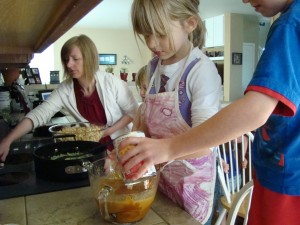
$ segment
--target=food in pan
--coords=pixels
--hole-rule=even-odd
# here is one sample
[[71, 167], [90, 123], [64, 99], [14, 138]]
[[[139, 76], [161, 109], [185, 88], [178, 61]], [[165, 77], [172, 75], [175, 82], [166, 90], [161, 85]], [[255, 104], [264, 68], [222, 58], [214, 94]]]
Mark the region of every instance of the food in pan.
[[98, 142], [101, 138], [103, 134], [103, 132], [100, 127], [97, 126], [92, 124], [91, 126], [87, 127], [66, 127], [62, 128], [62, 130], [57, 133], [60, 134], [75, 134], [76, 140], [89, 141], [93, 141]]
[[54, 155], [49, 158], [52, 160], [73, 160], [85, 158], [91, 157], [94, 155], [92, 154], [87, 153], [87, 154], [77, 151], [78, 152], [68, 152], [64, 154], [63, 153], [56, 155]]
[[59, 141], [74, 141], [74, 139], [77, 141], [92, 141], [97, 142], [102, 138], [104, 130], [104, 126], [100, 126], [95, 124], [85, 123], [72, 123], [70, 124], [60, 125], [56, 125], [52, 127], [49, 128], [50, 132], [54, 133], [54, 136], [59, 135], [64, 135], [67, 137], [56, 138], [58, 142]]

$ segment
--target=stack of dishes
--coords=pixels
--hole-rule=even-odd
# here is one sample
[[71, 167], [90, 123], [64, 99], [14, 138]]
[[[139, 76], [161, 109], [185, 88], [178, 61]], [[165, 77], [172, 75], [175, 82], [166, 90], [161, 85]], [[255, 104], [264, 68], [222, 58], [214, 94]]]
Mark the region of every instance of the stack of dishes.
[[11, 106], [11, 102], [10, 93], [9, 91], [0, 91], [0, 110], [2, 110], [6, 109], [10, 111]]

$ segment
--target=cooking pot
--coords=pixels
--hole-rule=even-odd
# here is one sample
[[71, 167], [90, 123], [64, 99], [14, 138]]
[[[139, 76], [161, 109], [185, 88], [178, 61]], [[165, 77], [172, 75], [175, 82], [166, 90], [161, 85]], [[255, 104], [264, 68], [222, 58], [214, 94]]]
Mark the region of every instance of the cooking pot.
[[68, 181], [84, 179], [88, 179], [87, 169], [82, 166], [82, 160], [84, 159], [92, 162], [98, 159], [106, 156], [107, 145], [96, 142], [88, 141], [68, 141], [64, 142], [60, 142], [44, 145], [34, 150], [33, 157], [34, 159], [36, 176], [43, 179], [59, 181]]

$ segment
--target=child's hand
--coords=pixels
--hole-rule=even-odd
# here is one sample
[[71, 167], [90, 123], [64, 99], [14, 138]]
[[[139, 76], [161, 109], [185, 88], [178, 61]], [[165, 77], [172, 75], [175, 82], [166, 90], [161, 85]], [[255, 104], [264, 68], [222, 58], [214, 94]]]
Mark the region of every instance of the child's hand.
[[107, 151], [107, 157], [112, 160], [116, 160], [117, 156], [116, 158], [116, 155], [114, 148], [112, 151]]
[[246, 157], [242, 163], [242, 168], [245, 169], [246, 169], [248, 164], [248, 159], [247, 161]]
[[226, 173], [228, 173], [229, 169], [229, 164], [227, 164], [222, 158], [222, 163], [223, 171]]
[[138, 179], [144, 175], [148, 170], [148, 169], [154, 165], [166, 162], [174, 159], [175, 157], [171, 154], [174, 152], [174, 148], [171, 147], [171, 139], [153, 139], [141, 137], [128, 137], [121, 142], [119, 146], [120, 149], [125, 148], [123, 147], [130, 145], [134, 147], [131, 150], [126, 152], [120, 159], [124, 171], [127, 172], [137, 165], [141, 163], [142, 164], [136, 172], [132, 178], [132, 180]]

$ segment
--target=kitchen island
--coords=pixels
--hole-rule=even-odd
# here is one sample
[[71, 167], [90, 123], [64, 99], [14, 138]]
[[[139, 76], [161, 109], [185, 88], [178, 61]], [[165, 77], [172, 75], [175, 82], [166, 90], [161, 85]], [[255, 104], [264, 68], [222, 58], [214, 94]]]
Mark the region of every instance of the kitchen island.
[[[0, 224], [29, 225], [107, 225], [112, 224], [103, 221], [100, 216], [98, 209], [90, 191], [90, 187], [82, 187], [73, 189], [26, 196], [0, 200]], [[188, 225], [202, 225], [195, 220], [187, 213], [158, 191], [155, 201], [148, 213], [143, 220], [134, 224], [139, 225]]]
[[[2, 190], [0, 184], [0, 193], [4, 193], [0, 202], [0, 225], [107, 225], [112, 224], [103, 221], [101, 217], [89, 186], [85, 183], [74, 186], [66, 187], [59, 187], [59, 182], [43, 181], [39, 179], [28, 179], [23, 181], [19, 184], [5, 185], [6, 183], [2, 180], [3, 185]], [[155, 200], [151, 208], [143, 220], [134, 225], [202, 225], [161, 193], [157, 192]], [[16, 143], [17, 150], [12, 146], [10, 153], [17, 155], [24, 152], [32, 153], [32, 149], [36, 148], [37, 146], [46, 144], [49, 138], [43, 138], [33, 137], [31, 133], [20, 138]], [[22, 194], [13, 189], [27, 189], [31, 190]], [[10, 197], [4, 194], [10, 190], [17, 194]], [[24, 164], [32, 169], [34, 163], [30, 161]], [[7, 170], [12, 170], [15, 165], [6, 165]], [[17, 171], [24, 170], [24, 166], [15, 170]], [[35, 174], [33, 173], [29, 176], [35, 178]], [[41, 185], [42, 190], [39, 189], [38, 184]], [[49, 188], [46, 192], [45, 186]], [[54, 185], [53, 189], [50, 185]], [[33, 169], [28, 172], [33, 172]]]

